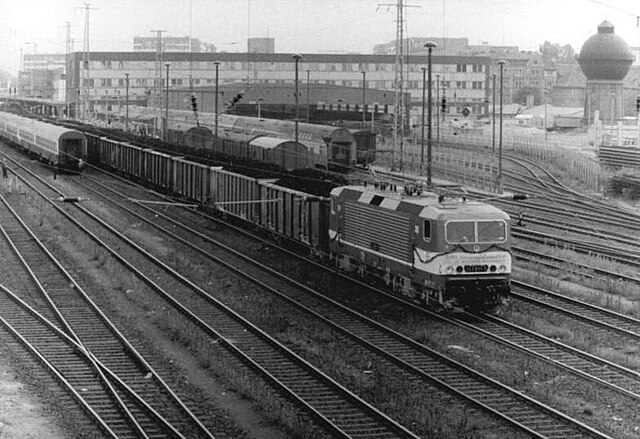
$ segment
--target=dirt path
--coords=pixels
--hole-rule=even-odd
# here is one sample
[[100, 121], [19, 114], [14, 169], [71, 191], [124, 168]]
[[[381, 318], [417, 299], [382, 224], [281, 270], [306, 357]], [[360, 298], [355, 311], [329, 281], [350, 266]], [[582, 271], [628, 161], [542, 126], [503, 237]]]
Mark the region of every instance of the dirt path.
[[12, 369], [4, 349], [0, 347], [0, 438], [5, 439], [63, 439], [68, 437], [57, 424], [56, 415], [48, 411], [47, 406], [22, 383], [18, 379]]

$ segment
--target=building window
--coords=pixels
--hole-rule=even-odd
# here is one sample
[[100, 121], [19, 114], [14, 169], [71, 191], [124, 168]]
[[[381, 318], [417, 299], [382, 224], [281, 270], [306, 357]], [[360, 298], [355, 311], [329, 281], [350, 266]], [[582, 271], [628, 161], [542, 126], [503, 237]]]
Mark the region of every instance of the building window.
[[456, 72], [466, 72], [467, 70], [467, 65], [456, 65]]

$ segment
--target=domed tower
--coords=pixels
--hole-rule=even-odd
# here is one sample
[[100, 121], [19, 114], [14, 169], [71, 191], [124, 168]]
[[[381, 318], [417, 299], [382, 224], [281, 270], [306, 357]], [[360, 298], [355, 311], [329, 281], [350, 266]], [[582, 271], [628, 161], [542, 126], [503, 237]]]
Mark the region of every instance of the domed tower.
[[578, 59], [580, 67], [587, 79], [586, 87], [585, 114], [589, 120], [593, 120], [594, 111], [599, 110], [600, 118], [605, 122], [622, 118], [624, 116], [623, 81], [629, 70], [634, 58], [626, 42], [614, 33], [614, 27], [609, 21], [603, 21], [598, 27], [598, 33], [590, 37], [582, 46]]

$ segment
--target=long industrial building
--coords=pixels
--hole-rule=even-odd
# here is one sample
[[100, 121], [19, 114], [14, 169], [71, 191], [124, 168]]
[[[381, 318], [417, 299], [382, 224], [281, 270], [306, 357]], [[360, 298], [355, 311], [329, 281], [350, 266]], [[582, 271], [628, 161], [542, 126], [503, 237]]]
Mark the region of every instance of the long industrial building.
[[[293, 91], [296, 67], [292, 53], [189, 53], [169, 52], [160, 54], [148, 52], [76, 52], [69, 55], [67, 61], [67, 98], [72, 108], [77, 108], [80, 116], [106, 110], [110, 106], [122, 104], [128, 95], [129, 103], [142, 105], [161, 99], [166, 90], [167, 77], [169, 89], [214, 87], [218, 76], [218, 85], [237, 83], [251, 84], [254, 89], [260, 84], [291, 84]], [[432, 90], [433, 102], [446, 100], [447, 114], [469, 114], [480, 117], [488, 115], [492, 89], [492, 59], [484, 56], [432, 56]], [[298, 63], [299, 95], [306, 84], [323, 84], [366, 89], [374, 89], [395, 92], [400, 79], [396, 77], [396, 57], [391, 55], [318, 54], [303, 54]], [[421, 106], [427, 56], [406, 56], [402, 92], [411, 94], [410, 103], [399, 98], [398, 103], [417, 110]], [[355, 102], [342, 102], [343, 105], [361, 105], [362, 98], [351, 93], [347, 98]], [[369, 93], [370, 99], [365, 105], [374, 105], [375, 93]], [[388, 112], [396, 113], [393, 105]], [[290, 97], [293, 104], [295, 97], [293, 92]]]

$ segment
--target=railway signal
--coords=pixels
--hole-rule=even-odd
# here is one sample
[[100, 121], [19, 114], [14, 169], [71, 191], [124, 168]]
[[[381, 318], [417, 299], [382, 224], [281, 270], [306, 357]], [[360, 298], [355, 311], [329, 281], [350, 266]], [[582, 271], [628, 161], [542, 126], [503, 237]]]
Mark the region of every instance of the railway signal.
[[245, 92], [241, 91], [237, 93], [229, 102], [228, 108], [230, 109], [234, 108], [237, 103], [243, 98]]
[[190, 97], [192, 109], [195, 112], [197, 112], [197, 99], [195, 95], [194, 94]]
[[192, 94], [190, 98], [191, 102], [192, 109], [194, 113], [196, 121], [196, 125], [199, 126], [199, 120], [197, 110], [198, 109], [197, 98], [195, 94]]

